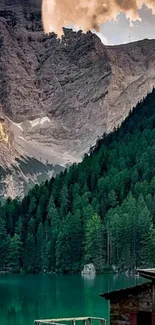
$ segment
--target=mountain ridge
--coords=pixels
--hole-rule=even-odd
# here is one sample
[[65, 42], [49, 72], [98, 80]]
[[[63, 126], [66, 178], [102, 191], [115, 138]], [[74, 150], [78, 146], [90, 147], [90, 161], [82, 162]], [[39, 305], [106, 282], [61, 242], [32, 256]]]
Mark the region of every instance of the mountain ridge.
[[[75, 162], [79, 162], [88, 150], [104, 132], [110, 132], [122, 122], [128, 114], [131, 108], [149, 92], [150, 92], [155, 84], [155, 40], [146, 40], [118, 46], [104, 46], [98, 37], [90, 32], [84, 34], [80, 31], [76, 33], [69, 29], [64, 29], [64, 35], [61, 42], [53, 33], [48, 36], [43, 33], [41, 22], [40, 3], [36, 1], [28, 1], [14, 0], [7, 2], [3, 1], [0, 6], [0, 102], [4, 116], [9, 119], [11, 131], [14, 135], [14, 150], [21, 156], [33, 158], [43, 162], [46, 170], [46, 162], [53, 166], [57, 165], [63, 168]], [[19, 192], [24, 194], [25, 189], [18, 181], [18, 176], [14, 175], [19, 186]], [[43, 123], [34, 124], [37, 119], [43, 119]], [[17, 190], [10, 189], [14, 196], [18, 195]], [[0, 195], [5, 195], [5, 189]], [[13, 154], [11, 162], [15, 160]]]

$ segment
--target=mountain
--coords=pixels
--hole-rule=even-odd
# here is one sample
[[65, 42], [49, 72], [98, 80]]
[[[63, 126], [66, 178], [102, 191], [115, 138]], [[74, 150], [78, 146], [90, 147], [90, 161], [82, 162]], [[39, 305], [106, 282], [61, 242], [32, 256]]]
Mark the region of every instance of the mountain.
[[[64, 36], [62, 41], [58, 40], [55, 34], [44, 35], [41, 22], [40, 1], [14, 0], [9, 0], [0, 2], [0, 101], [3, 116], [9, 125], [9, 129], [13, 136], [13, 142], [10, 147], [4, 140], [2, 145], [5, 149], [5, 153], [0, 160], [3, 172], [1, 179], [1, 185], [0, 196], [6, 196], [11, 195], [11, 197], [20, 196], [33, 184], [38, 181], [38, 173], [43, 178], [48, 178], [54, 173], [75, 162], [79, 162], [88, 150], [104, 132], [110, 132], [123, 121], [130, 111], [155, 85], [155, 40], [146, 40], [119, 46], [104, 46], [98, 37], [90, 32], [84, 34], [80, 31], [76, 33], [68, 29], [64, 29]], [[20, 167], [23, 159], [27, 172]]]
[[137, 268], [146, 268], [153, 267], [155, 260], [155, 90], [152, 91], [130, 114], [118, 129], [99, 140], [89, 154], [78, 164], [74, 164], [67, 170], [41, 185], [37, 185], [21, 200], [8, 200], [0, 208], [0, 269], [6, 266], [14, 272], [28, 272], [32, 273], [45, 272], [78, 272], [82, 270], [84, 264], [93, 263], [98, 271], [114, 266], [119, 270], [129, 270]]

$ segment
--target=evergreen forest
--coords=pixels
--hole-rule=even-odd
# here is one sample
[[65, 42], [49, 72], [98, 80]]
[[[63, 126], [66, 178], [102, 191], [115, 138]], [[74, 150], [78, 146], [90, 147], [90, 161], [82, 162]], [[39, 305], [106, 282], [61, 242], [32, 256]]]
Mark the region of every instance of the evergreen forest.
[[71, 167], [50, 180], [40, 185], [36, 185], [22, 200], [8, 198], [0, 207], [0, 270], [8, 268], [13, 272], [25, 272], [29, 273], [50, 272], [74, 273], [80, 272], [85, 264], [94, 263], [98, 272], [114, 267], [120, 271], [131, 270], [137, 267], [151, 267], [155, 265], [155, 89], [133, 109], [121, 126], [112, 133], [103, 136], [84, 158], [80, 164], [73, 164]]

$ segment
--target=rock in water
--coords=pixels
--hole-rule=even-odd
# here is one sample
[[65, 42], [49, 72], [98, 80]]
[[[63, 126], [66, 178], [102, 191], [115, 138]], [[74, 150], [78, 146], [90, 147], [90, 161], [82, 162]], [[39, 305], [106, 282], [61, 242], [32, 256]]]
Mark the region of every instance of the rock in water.
[[92, 275], [96, 274], [96, 270], [94, 265], [95, 264], [92, 263], [84, 265], [84, 267], [81, 273], [81, 275]]

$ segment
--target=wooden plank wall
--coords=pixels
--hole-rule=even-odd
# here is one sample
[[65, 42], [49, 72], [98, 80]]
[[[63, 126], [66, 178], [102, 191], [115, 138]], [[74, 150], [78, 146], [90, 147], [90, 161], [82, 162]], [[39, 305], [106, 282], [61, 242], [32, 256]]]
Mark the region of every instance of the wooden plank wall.
[[151, 288], [147, 288], [149, 289], [145, 291], [147, 292], [143, 292], [135, 296], [134, 294], [129, 297], [122, 297], [122, 299], [118, 301], [111, 301], [110, 308], [110, 325], [130, 325], [130, 317], [131, 313], [135, 312], [142, 311], [152, 312], [152, 292]]

